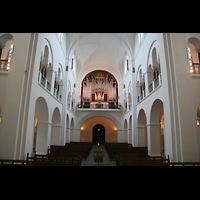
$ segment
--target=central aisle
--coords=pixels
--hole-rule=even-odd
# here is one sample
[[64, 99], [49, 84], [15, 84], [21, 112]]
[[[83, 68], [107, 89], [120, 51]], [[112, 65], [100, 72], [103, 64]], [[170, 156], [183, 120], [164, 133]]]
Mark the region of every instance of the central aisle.
[[[97, 166], [95, 165], [94, 164], [93, 151], [98, 151], [98, 145], [93, 144], [93, 148], [92, 148], [90, 153], [87, 159], [85, 160], [87, 161], [82, 161], [81, 167], [82, 166]], [[100, 145], [99, 150], [100, 151], [104, 151], [104, 153], [103, 164], [99, 166], [116, 166], [116, 161], [110, 161], [109, 157], [105, 148], [105, 145]]]

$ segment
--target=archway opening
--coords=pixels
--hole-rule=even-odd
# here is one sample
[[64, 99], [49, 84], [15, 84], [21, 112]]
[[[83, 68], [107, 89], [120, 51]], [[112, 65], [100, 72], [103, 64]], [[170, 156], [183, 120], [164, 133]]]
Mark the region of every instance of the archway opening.
[[13, 35], [11, 34], [4, 34], [0, 36], [0, 61], [1, 59], [0, 66], [0, 71], [9, 71], [11, 67], [11, 62], [13, 54], [14, 46], [14, 42]]
[[[100, 123], [105, 129], [105, 142], [117, 142], [117, 131], [118, 133], [117, 125], [110, 119], [106, 117], [99, 116], [95, 116], [87, 119], [83, 122], [80, 128], [80, 141], [83, 142], [93, 142], [93, 128]], [[101, 131], [101, 128], [100, 129]], [[98, 132], [98, 129], [97, 130]]]
[[103, 125], [99, 124], [98, 124], [94, 126], [93, 129], [93, 144], [99, 144], [97, 143], [104, 144], [105, 142], [105, 129]]
[[51, 145], [59, 145], [60, 143], [61, 131], [60, 116], [60, 112], [58, 108], [56, 107], [53, 113], [52, 122], [52, 126], [51, 141]]
[[146, 115], [143, 109], [142, 108], [139, 112], [138, 117], [138, 127], [137, 125], [138, 132], [138, 146], [141, 147], [147, 147], [147, 132], [146, 119]]
[[199, 48], [200, 44], [200, 40], [199, 39], [195, 37], [192, 37], [188, 39], [188, 49], [187, 47], [188, 54], [188, 58], [190, 69], [190, 73], [195, 74], [200, 74], [200, 46]]
[[150, 120], [149, 129], [150, 127], [148, 138], [148, 143], [149, 151], [150, 155], [160, 155], [161, 153], [164, 155], [165, 155], [164, 134], [164, 116], [163, 103], [160, 99], [156, 99], [153, 104], [151, 110]]
[[48, 130], [48, 109], [47, 104], [44, 98], [43, 97], [39, 97], [36, 101], [35, 111], [34, 118], [35, 124], [34, 135], [33, 148], [33, 152], [36, 150], [38, 154], [46, 154], [47, 150], [47, 146]]

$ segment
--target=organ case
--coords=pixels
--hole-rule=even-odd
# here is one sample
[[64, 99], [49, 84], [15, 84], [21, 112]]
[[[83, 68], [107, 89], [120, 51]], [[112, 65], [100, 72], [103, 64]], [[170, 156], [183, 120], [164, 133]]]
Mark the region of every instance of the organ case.
[[93, 103], [103, 103], [101, 104], [117, 103], [118, 99], [117, 100], [118, 92], [118, 85], [115, 77], [110, 73], [106, 71], [102, 70], [97, 70], [92, 72], [91, 72], [85, 76], [82, 82], [82, 102]]

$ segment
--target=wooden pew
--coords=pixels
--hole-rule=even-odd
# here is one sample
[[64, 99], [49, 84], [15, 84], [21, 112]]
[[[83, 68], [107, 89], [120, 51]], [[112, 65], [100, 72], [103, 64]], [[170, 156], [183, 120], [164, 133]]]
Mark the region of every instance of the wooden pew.
[[118, 154], [128, 154], [133, 156], [133, 155], [138, 157], [139, 155], [139, 157], [146, 156], [147, 158], [148, 154], [148, 150], [147, 147], [131, 147], [133, 146], [126, 143], [119, 143], [121, 144], [115, 143], [107, 143], [106, 142], [105, 147], [110, 159], [111, 160], [115, 159]]
[[72, 162], [75, 163], [76, 161], [76, 166], [81, 166], [81, 160], [82, 160], [80, 155], [76, 156], [69, 156], [57, 155], [53, 155], [49, 156], [48, 154], [46, 155], [36, 155], [33, 157], [29, 157], [29, 155], [27, 152], [27, 156], [26, 160], [29, 161], [29, 160], [32, 161], [36, 161], [51, 162], [70, 162], [68, 163]]
[[63, 162], [65, 161], [60, 162], [44, 161], [35, 161], [19, 160], [15, 160], [3, 159], [5, 160], [0, 160], [0, 165], [3, 166], [78, 166], [77, 163], [77, 161]]
[[39, 155], [35, 153], [34, 157], [29, 157], [28, 153], [27, 156], [26, 160], [0, 160], [0, 165], [5, 166], [81, 166], [82, 157], [86, 157], [84, 158], [86, 159], [90, 152], [92, 147], [92, 143], [77, 142], [73, 142], [73, 143], [66, 144], [65, 146], [57, 145], [51, 145], [49, 149], [48, 148], [48, 153], [44, 155]]
[[153, 156], [149, 157], [151, 156], [145, 157], [138, 157], [122, 156], [117, 156], [116, 159], [116, 166], [132, 166], [145, 165], [149, 165], [153, 163], [153, 164], [156, 163], [158, 164], [163, 163], [169, 163], [170, 161], [169, 156], [169, 154], [167, 159], [165, 159], [161, 156]]
[[58, 145], [51, 145], [49, 149], [48, 150], [48, 155], [59, 155], [74, 156], [81, 155], [86, 160], [92, 148], [92, 143], [78, 142], [74, 142], [72, 143], [68, 143], [64, 146]]

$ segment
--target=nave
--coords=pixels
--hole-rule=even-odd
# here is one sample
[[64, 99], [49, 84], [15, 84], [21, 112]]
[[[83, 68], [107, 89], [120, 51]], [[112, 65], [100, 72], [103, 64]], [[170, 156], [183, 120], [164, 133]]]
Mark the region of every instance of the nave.
[[[109, 158], [108, 154], [105, 148], [105, 145], [102, 144], [101, 146], [100, 144], [99, 151], [104, 151], [103, 163], [101, 164], [100, 162], [99, 166], [116, 166], [116, 162], [115, 161], [111, 161]], [[80, 166], [98, 166], [98, 165], [94, 163], [94, 159], [93, 154], [94, 151], [98, 151], [98, 145], [94, 144], [93, 145], [93, 146], [87, 159], [85, 160], [87, 161], [82, 161], [82, 165]]]
[[95, 151], [104, 152], [103, 162], [98, 164], [101, 166], [200, 166], [200, 162], [170, 162], [169, 156], [166, 157], [162, 155], [160, 156], [149, 156], [147, 147], [134, 147], [127, 143], [107, 143], [100, 145], [99, 150], [97, 145], [90, 142], [71, 142], [64, 145], [65, 146], [59, 145], [51, 145], [48, 150], [47, 154], [37, 154], [35, 151], [35, 154], [30, 156], [27, 154], [26, 160], [16, 160], [0, 159], [0, 166], [98, 166], [97, 162], [94, 162], [93, 154]]

